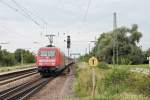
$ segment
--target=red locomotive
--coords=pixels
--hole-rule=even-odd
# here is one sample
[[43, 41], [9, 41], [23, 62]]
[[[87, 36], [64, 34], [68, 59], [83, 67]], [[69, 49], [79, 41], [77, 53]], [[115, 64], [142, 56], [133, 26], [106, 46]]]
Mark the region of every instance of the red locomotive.
[[61, 52], [59, 48], [53, 47], [42, 47], [44, 48], [40, 48], [38, 52], [38, 54], [36, 58], [36, 65], [38, 66], [38, 70], [42, 76], [46, 76], [50, 74], [50, 75], [60, 71], [65, 68], [65, 57], [64, 53]]

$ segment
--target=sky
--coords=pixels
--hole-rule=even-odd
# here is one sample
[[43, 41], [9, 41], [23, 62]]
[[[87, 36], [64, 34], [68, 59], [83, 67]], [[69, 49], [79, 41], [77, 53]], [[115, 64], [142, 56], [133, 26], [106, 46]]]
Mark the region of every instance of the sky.
[[[143, 33], [143, 37], [138, 45], [142, 45], [142, 49], [147, 50], [150, 46], [150, 38], [149, 40], [150, 34], [150, 19], [149, 21], [150, 15], [149, 11], [150, 7], [150, 0], [0, 0], [0, 43], [9, 42], [9, 44], [2, 44], [2, 48], [12, 52], [19, 48], [23, 48], [35, 52], [41, 47], [43, 47], [49, 43], [48, 39], [44, 36], [47, 34], [55, 34], [54, 40], [54, 44], [58, 47], [62, 49], [67, 54], [66, 42], [64, 41], [69, 34], [72, 40], [71, 45], [71, 53], [79, 53], [83, 54], [89, 51], [89, 44], [91, 49], [94, 45], [94, 43], [89, 43], [99, 37], [102, 32], [107, 32], [113, 30], [113, 13], [116, 12], [117, 14], [117, 27], [125, 26], [130, 27], [134, 24], [138, 24], [139, 28], [139, 31]], [[33, 42], [39, 42], [36, 44]]]

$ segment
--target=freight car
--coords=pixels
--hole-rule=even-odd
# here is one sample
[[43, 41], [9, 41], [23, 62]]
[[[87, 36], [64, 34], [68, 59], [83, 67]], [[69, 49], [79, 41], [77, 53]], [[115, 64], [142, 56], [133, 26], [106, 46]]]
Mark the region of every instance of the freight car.
[[39, 49], [38, 52], [37, 56], [36, 57], [36, 64], [38, 68], [38, 73], [39, 71], [41, 75], [44, 76], [54, 75], [58, 73], [64, 69], [66, 68], [66, 66], [68, 63], [64, 54], [59, 48], [55, 47], [43, 47]]

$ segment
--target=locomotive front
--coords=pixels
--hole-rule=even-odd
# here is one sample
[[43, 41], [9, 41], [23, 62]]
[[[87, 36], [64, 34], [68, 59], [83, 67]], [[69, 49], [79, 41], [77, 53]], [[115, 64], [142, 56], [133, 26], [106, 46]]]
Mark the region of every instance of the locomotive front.
[[38, 52], [38, 56], [36, 58], [36, 64], [38, 68], [38, 72], [44, 76], [45, 75], [52, 74], [56, 74], [54, 73], [65, 65], [64, 62], [64, 56], [61, 52], [60, 49], [53, 47], [43, 47], [45, 48], [40, 48]]

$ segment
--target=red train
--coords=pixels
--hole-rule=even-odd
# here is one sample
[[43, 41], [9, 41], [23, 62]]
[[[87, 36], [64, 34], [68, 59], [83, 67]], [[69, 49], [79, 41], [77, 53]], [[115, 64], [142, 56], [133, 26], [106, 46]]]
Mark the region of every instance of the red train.
[[54, 74], [62, 70], [63, 69], [65, 69], [66, 65], [65, 56], [63, 52], [61, 52], [59, 48], [53, 47], [42, 47], [44, 48], [40, 48], [38, 51], [38, 53], [36, 57], [36, 64], [38, 68], [38, 70], [42, 76], [46, 76], [49, 75]]

